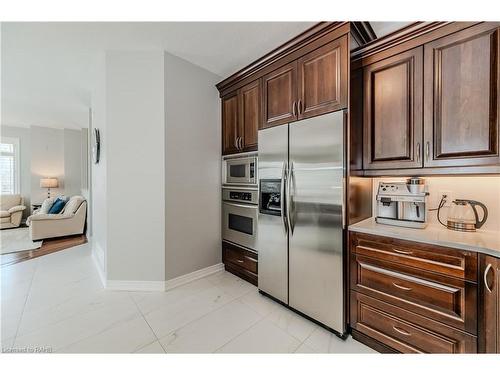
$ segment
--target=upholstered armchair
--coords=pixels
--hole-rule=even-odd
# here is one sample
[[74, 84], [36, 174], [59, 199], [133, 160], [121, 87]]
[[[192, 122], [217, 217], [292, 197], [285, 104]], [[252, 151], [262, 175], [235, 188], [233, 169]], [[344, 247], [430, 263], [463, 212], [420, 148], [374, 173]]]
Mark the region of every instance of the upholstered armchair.
[[47, 213], [48, 209], [43, 208], [48, 205], [50, 209], [50, 204], [44, 205], [46, 202], [42, 205], [41, 209], [28, 218], [27, 222], [29, 229], [32, 242], [33, 241], [50, 238], [60, 237], [79, 234], [83, 234], [85, 229], [87, 202], [82, 196], [72, 196], [64, 207], [63, 211], [58, 214], [51, 214]]
[[24, 201], [23, 197], [19, 194], [15, 194], [11, 195], [0, 195], [0, 229], [19, 227], [22, 219], [23, 212], [26, 208], [24, 205]]

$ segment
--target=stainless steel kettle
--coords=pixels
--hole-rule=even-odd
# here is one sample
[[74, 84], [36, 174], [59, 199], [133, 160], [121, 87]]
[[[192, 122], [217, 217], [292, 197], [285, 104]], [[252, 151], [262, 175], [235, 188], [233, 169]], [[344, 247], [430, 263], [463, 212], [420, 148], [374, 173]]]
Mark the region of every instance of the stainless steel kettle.
[[[456, 199], [451, 204], [447, 220], [447, 228], [452, 230], [472, 232], [481, 227], [486, 221], [488, 216], [488, 211], [486, 207], [483, 203], [474, 200]], [[476, 207], [477, 206], [481, 207], [483, 211], [483, 216], [481, 220], [479, 220], [479, 216]]]

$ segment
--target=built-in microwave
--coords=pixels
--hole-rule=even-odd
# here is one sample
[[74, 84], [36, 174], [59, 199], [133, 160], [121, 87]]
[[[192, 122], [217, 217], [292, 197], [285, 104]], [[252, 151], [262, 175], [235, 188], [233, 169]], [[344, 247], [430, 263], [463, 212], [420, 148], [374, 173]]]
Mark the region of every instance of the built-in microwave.
[[223, 185], [250, 185], [257, 186], [257, 153], [245, 153], [241, 154], [224, 156], [222, 162], [222, 174], [223, 172], [222, 181]]

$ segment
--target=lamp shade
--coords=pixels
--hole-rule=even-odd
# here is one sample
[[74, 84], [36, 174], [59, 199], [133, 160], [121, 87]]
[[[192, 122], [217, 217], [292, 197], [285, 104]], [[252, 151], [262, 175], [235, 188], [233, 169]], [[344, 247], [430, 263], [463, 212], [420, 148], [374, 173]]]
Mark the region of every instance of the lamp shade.
[[58, 186], [58, 179], [56, 178], [41, 178], [40, 181], [40, 187], [43, 188], [57, 188]]

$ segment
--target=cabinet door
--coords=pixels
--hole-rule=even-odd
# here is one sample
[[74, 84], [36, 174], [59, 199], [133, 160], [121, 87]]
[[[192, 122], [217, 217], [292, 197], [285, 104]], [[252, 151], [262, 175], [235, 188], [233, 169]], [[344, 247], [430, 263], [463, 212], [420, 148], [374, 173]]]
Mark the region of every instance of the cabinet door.
[[298, 119], [311, 117], [345, 108], [347, 107], [347, 71], [348, 67], [347, 36], [344, 36], [302, 57], [298, 61], [298, 88], [299, 92], [298, 111]]
[[257, 144], [259, 123], [262, 117], [261, 112], [261, 84], [260, 79], [240, 89], [239, 96], [240, 134], [243, 140], [243, 147], [244, 151], [250, 151], [257, 150]]
[[422, 67], [423, 63], [422, 47], [414, 49], [369, 65], [364, 68], [364, 149], [364, 169], [393, 169], [422, 167], [421, 153], [422, 149], [422, 100], [423, 89], [422, 85], [423, 77]]
[[490, 256], [480, 255], [480, 305], [479, 310], [480, 314], [479, 325], [479, 348], [480, 352], [493, 353], [500, 353], [500, 259]]
[[297, 62], [295, 61], [280, 68], [268, 74], [263, 77], [263, 117], [262, 128], [288, 123], [297, 120], [296, 106], [297, 98], [297, 89], [296, 85], [297, 79]]
[[496, 164], [500, 163], [499, 152], [498, 92], [499, 88], [499, 28], [486, 24], [482, 24], [434, 41], [425, 45], [425, 106], [424, 110], [425, 126], [424, 132], [425, 140], [425, 166], [462, 166]]
[[236, 93], [222, 98], [222, 127], [223, 147], [222, 154], [228, 154], [238, 152], [238, 147], [237, 143], [238, 139], [238, 97]]

